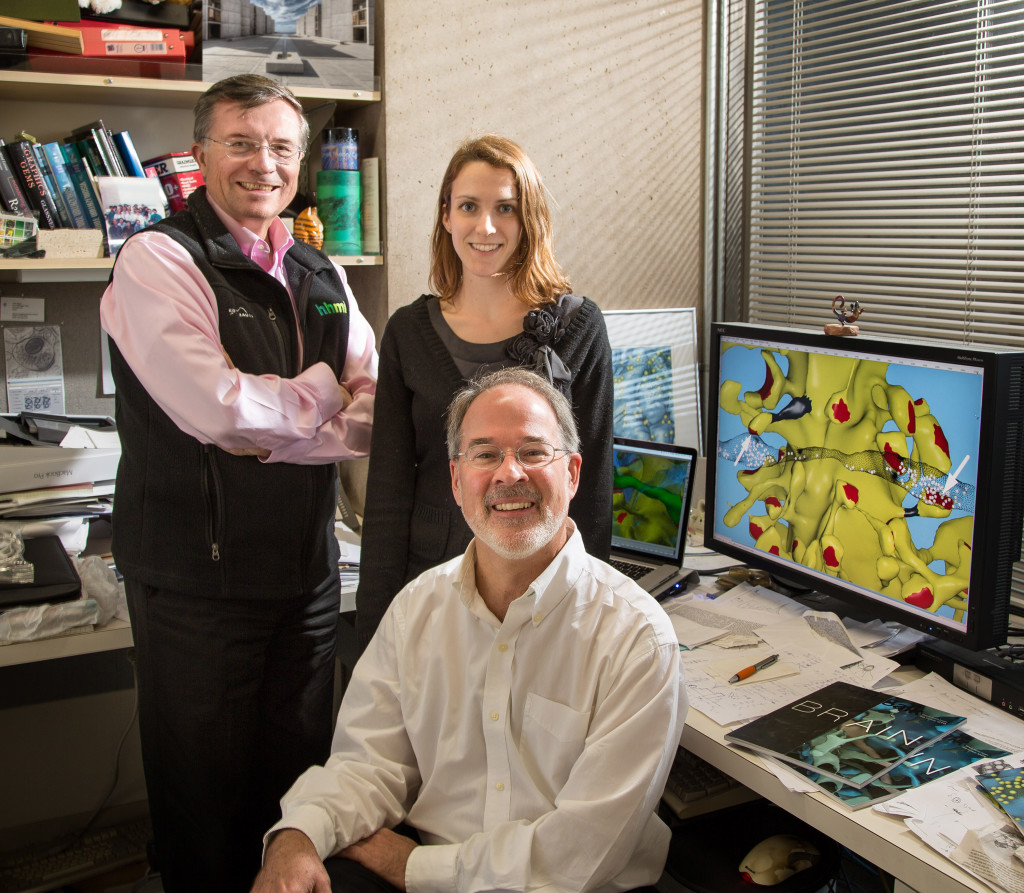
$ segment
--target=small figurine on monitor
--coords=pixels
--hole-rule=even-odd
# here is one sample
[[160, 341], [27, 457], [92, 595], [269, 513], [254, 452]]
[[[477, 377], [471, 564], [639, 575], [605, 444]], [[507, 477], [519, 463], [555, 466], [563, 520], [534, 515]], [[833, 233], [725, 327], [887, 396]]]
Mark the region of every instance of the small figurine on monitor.
[[859, 334], [859, 326], [853, 324], [860, 316], [864, 309], [855, 299], [851, 304], [848, 313], [845, 308], [845, 301], [842, 295], [837, 295], [832, 302], [832, 312], [838, 322], [824, 325], [824, 334], [842, 336], [853, 336]]

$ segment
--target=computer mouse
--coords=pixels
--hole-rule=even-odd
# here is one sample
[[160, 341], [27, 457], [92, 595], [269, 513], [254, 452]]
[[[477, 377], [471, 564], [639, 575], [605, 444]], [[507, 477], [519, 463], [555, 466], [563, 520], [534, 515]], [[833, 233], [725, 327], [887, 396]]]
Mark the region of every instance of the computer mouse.
[[767, 838], [756, 844], [747, 854], [740, 863], [739, 870], [743, 880], [758, 885], [769, 886], [777, 884], [797, 873], [813, 866], [821, 856], [820, 851], [812, 844], [793, 835], [779, 834]]

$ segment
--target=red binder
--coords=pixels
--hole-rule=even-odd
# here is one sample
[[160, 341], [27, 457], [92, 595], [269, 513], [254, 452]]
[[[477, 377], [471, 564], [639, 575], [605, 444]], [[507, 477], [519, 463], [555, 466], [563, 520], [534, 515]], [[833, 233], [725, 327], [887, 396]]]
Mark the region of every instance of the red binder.
[[73, 25], [81, 31], [84, 49], [81, 56], [47, 50], [29, 49], [30, 64], [33, 70], [66, 73], [105, 74], [183, 78], [189, 41], [180, 30], [118, 24], [84, 19]]

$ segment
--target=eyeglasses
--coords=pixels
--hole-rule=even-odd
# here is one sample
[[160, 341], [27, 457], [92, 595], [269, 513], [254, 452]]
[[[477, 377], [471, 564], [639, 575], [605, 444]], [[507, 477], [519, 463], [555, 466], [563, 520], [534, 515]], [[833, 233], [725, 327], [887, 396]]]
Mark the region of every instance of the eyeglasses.
[[504, 462], [506, 454], [513, 453], [519, 465], [528, 468], [538, 468], [547, 466], [557, 458], [558, 453], [569, 454], [570, 450], [555, 447], [543, 441], [535, 441], [523, 445], [515, 449], [501, 449], [489, 444], [475, 444], [465, 451], [457, 454], [458, 457], [463, 458], [470, 467], [480, 470], [490, 471], [496, 469]]
[[306, 154], [304, 150], [288, 143], [262, 144], [246, 140], [235, 140], [227, 142], [210, 137], [202, 138], [224, 146], [228, 157], [236, 159], [249, 159], [263, 149], [267, 149], [271, 157], [276, 161], [288, 163], [301, 159]]

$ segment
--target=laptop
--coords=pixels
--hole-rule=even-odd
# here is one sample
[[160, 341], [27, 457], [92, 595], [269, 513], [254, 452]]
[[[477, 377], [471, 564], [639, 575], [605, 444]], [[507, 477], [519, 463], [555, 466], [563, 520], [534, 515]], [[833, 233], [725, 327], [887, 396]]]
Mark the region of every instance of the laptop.
[[695, 449], [681, 445], [649, 442], [615, 436], [613, 446], [613, 517], [610, 564], [659, 599], [680, 592], [688, 582], [696, 581], [698, 574], [683, 567], [687, 529], [697, 456]]

